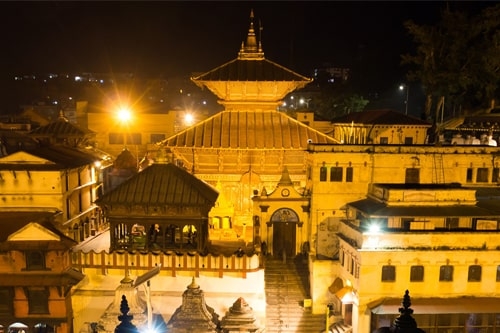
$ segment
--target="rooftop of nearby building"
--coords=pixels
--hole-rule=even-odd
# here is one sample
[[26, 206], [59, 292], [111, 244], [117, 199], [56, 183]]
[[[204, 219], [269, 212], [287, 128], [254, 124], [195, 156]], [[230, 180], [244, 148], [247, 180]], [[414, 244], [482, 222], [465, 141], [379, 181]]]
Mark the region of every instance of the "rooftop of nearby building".
[[371, 110], [359, 112], [354, 112], [335, 118], [330, 121], [334, 124], [352, 124], [375, 125], [415, 125], [431, 127], [431, 124], [418, 118], [399, 112], [389, 109], [382, 109], [380, 110]]
[[162, 206], [167, 205], [196, 206], [203, 205], [213, 205], [217, 199], [218, 193], [215, 188], [197, 178], [186, 171], [170, 163], [156, 163], [149, 166], [97, 200], [98, 204], [117, 204], [128, 205], [133, 204], [158, 205]]

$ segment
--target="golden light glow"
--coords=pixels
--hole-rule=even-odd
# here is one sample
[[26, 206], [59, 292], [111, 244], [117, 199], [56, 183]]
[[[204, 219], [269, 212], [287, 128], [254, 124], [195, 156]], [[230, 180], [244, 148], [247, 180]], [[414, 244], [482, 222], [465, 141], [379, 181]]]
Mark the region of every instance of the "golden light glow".
[[185, 124], [189, 126], [193, 124], [194, 122], [194, 118], [193, 114], [190, 113], [186, 113], [184, 117], [184, 120]]
[[132, 113], [129, 108], [125, 107], [123, 107], [119, 109], [117, 113], [117, 116], [120, 121], [124, 123], [128, 123], [132, 118]]

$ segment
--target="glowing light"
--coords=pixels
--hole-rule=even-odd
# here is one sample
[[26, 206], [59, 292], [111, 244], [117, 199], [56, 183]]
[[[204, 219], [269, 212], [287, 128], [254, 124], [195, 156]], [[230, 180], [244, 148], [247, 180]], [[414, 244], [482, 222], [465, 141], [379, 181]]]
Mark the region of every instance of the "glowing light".
[[194, 116], [190, 113], [186, 113], [184, 117], [184, 121], [186, 125], [190, 125], [194, 123]]
[[128, 122], [130, 121], [132, 117], [132, 113], [131, 112], [128, 108], [124, 107], [122, 107], [122, 108], [118, 110], [117, 115], [118, 119], [122, 122]]
[[380, 233], [381, 230], [379, 225], [375, 223], [372, 223], [369, 227], [369, 233], [372, 234], [376, 234]]

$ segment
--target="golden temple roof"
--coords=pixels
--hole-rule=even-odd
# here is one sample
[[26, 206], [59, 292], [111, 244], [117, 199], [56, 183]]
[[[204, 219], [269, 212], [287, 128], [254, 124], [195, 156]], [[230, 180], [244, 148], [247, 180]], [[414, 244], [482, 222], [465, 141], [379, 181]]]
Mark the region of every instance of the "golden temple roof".
[[309, 143], [331, 144], [338, 143], [335, 139], [324, 134], [298, 121], [282, 112], [274, 111], [260, 111], [250, 110], [248, 111], [223, 111], [163, 141], [163, 147], [217, 148], [252, 149], [306, 149]]

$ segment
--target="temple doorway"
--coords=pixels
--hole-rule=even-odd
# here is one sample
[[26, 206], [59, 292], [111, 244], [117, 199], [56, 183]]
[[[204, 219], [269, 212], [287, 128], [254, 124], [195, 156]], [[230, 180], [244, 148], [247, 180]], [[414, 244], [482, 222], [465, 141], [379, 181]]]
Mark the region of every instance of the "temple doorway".
[[286, 253], [286, 257], [293, 258], [296, 254], [296, 228], [299, 221], [298, 216], [293, 210], [286, 208], [281, 208], [274, 213], [271, 218], [271, 221], [273, 225], [273, 253], [275, 256], [282, 257], [284, 252]]

